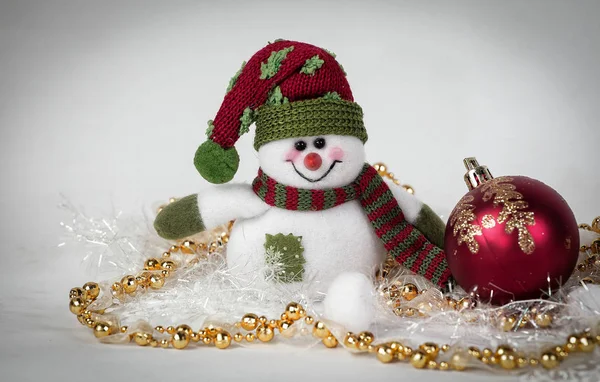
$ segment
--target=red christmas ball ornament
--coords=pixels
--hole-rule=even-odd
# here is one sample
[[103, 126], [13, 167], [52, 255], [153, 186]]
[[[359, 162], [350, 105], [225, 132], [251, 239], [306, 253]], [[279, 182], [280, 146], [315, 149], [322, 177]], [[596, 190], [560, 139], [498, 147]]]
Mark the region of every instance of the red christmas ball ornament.
[[470, 190], [458, 203], [449, 217], [445, 235], [445, 249], [450, 269], [457, 283], [467, 291], [479, 295], [482, 301], [489, 301], [495, 304], [503, 304], [513, 300], [536, 299], [547, 295], [567, 281], [576, 266], [579, 248], [579, 237], [578, 226], [573, 213], [565, 200], [552, 188], [537, 180], [523, 176], [506, 176], [494, 178], [485, 166], [480, 166], [475, 158], [467, 158], [463, 161], [468, 170], [465, 180]]

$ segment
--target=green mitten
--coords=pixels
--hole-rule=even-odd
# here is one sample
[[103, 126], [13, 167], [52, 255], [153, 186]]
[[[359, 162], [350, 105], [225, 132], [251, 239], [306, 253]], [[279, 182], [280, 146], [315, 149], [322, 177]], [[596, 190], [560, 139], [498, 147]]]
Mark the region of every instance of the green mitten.
[[205, 230], [205, 227], [199, 212], [197, 201], [197, 195], [193, 194], [185, 197], [164, 207], [158, 214], [154, 222], [154, 227], [159, 235], [164, 238], [170, 240], [184, 238]]

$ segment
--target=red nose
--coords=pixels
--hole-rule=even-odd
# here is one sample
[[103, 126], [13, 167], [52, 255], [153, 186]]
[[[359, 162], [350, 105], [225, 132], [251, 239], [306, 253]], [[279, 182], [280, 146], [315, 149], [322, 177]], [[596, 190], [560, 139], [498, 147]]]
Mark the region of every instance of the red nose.
[[322, 162], [322, 159], [320, 155], [316, 153], [309, 153], [304, 159], [304, 163], [305, 167], [309, 170], [314, 171], [318, 170], [321, 166]]

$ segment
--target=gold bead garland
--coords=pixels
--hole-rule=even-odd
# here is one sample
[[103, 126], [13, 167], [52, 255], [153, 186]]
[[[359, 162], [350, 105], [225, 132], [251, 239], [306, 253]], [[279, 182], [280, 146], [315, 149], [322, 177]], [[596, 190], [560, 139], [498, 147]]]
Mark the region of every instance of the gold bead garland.
[[[580, 253], [586, 253], [587, 256], [584, 260], [577, 264], [576, 268], [579, 272], [586, 273], [586, 276], [581, 279], [581, 282], [587, 284], [600, 284], [600, 237], [592, 241], [591, 245], [582, 245], [580, 249]], [[588, 231], [596, 233], [600, 235], [600, 215], [594, 219], [590, 225], [586, 224], [580, 224], [578, 228]]]
[[[600, 332], [594, 336], [590, 330], [568, 336], [566, 343], [551, 347], [538, 357], [528, 356], [507, 345], [500, 345], [496, 349], [471, 347], [466, 350], [453, 348], [449, 345], [426, 342], [414, 348], [397, 341], [375, 344], [375, 337], [372, 332], [346, 333], [343, 342], [344, 347], [352, 351], [371, 353], [382, 363], [401, 361], [409, 362], [413, 367], [445, 371], [449, 370], [464, 371], [475, 360], [483, 364], [508, 370], [541, 365], [547, 369], [555, 368], [572, 353], [591, 353], [600, 343]], [[213, 345], [219, 349], [229, 348], [233, 342], [253, 342], [257, 339], [262, 342], [271, 342], [277, 333], [283, 338], [295, 337], [298, 320], [312, 327], [312, 334], [328, 348], [336, 348], [339, 342], [322, 321], [315, 321], [300, 304], [291, 301], [278, 319], [271, 319], [251, 313], [246, 314], [232, 327], [244, 329], [247, 333], [236, 332], [232, 335], [225, 329], [210, 325], [196, 332], [186, 324], [166, 327], [158, 326], [153, 328], [155, 332], [139, 330], [128, 334], [128, 338], [139, 346], [184, 349], [192, 343], [203, 345]], [[190, 240], [186, 240], [163, 253], [161, 259], [149, 258], [144, 263], [142, 272], [136, 276], [129, 274], [111, 285], [108, 291], [103, 291], [98, 283], [90, 282], [69, 291], [69, 308], [81, 324], [91, 328], [95, 337], [101, 339], [118, 334], [127, 334], [129, 328], [118, 324], [114, 318], [103, 316], [106, 309], [96, 310], [87, 309], [104, 292], [119, 300], [140, 291], [160, 290], [179, 265], [169, 257], [176, 252], [188, 255], [206, 256], [198, 252], [206, 251], [210, 254], [223, 247], [228, 241], [233, 222], [230, 222], [214, 242], [207, 243], [196, 243]], [[410, 302], [425, 291], [410, 283], [399, 284], [397, 281], [381, 288], [380, 293], [384, 296], [396, 315], [408, 317], [427, 315], [427, 306], [402, 308], [402, 301]], [[530, 325], [543, 328], [549, 327], [555, 318], [548, 312], [538, 312], [533, 308], [530, 313], [520, 318], [510, 315], [501, 315], [498, 320], [499, 325], [506, 331]], [[476, 301], [468, 296], [457, 300], [451, 297], [445, 297], [445, 308], [463, 312], [476, 308]], [[586, 269], [599, 266], [598, 255], [600, 239], [596, 239], [590, 246], [580, 248], [593, 254], [585, 262]], [[396, 262], [389, 256], [377, 276], [379, 281], [386, 281]], [[400, 184], [382, 163], [373, 166], [382, 176], [386, 176], [396, 184]], [[580, 225], [580, 228], [600, 233], [600, 216], [589, 225]], [[184, 266], [193, 266], [198, 262], [193, 259]], [[410, 194], [415, 192], [410, 186], [403, 186]], [[171, 197], [170, 204], [177, 199]]]

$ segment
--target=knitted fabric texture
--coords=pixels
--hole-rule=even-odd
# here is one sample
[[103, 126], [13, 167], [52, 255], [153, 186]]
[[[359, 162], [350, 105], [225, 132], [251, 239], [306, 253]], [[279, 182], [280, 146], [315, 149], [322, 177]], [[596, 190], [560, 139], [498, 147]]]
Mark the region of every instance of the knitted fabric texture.
[[368, 164], [365, 164], [362, 171], [356, 180], [351, 184], [343, 187], [323, 190], [319, 189], [300, 189], [280, 184], [260, 170], [253, 183], [253, 190], [264, 202], [272, 206], [289, 210], [310, 211], [318, 211], [331, 208], [352, 200], [359, 200], [373, 227], [376, 234], [382, 241], [386, 249], [402, 266], [426, 278], [439, 286], [446, 287], [451, 275], [443, 249], [433, 244], [415, 227], [407, 222], [401, 209], [391, 191], [376, 170]]
[[342, 100], [319, 98], [312, 100], [300, 101], [274, 106], [263, 106], [256, 112], [256, 131], [254, 143], [254, 147], [257, 151], [262, 145], [271, 141], [292, 137], [313, 136], [329, 134], [336, 135], [350, 135], [359, 138], [363, 143], [367, 141], [368, 135], [363, 123], [363, 115], [361, 107], [355, 103]]

